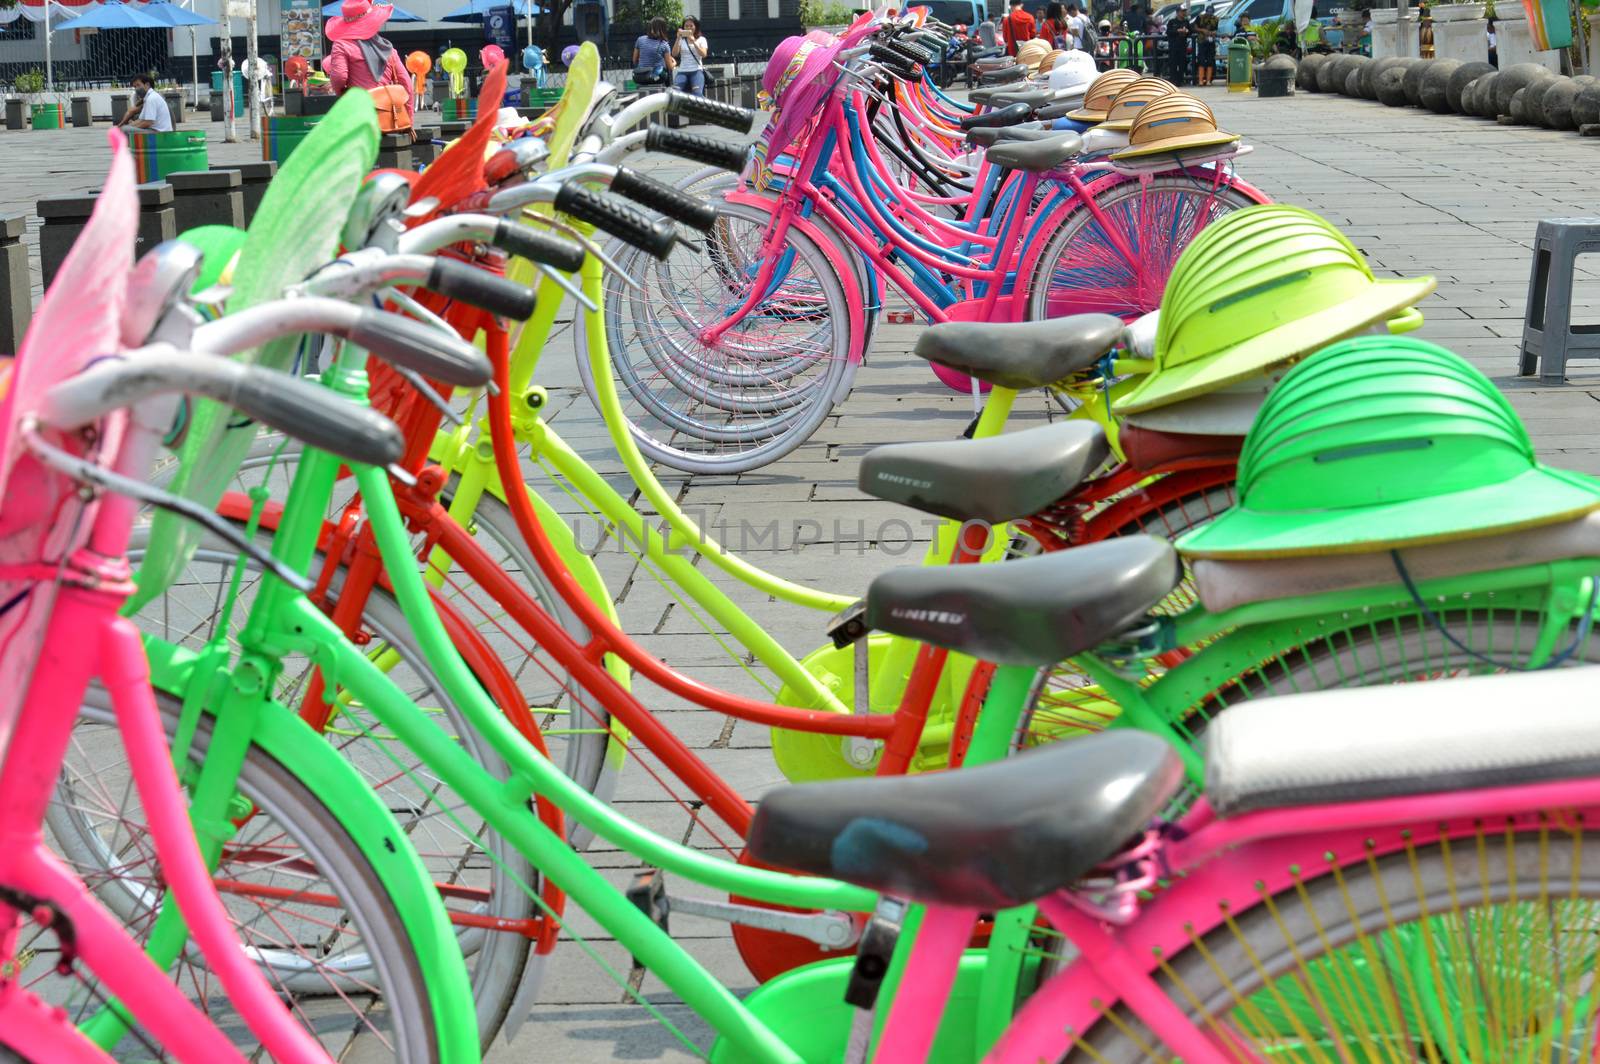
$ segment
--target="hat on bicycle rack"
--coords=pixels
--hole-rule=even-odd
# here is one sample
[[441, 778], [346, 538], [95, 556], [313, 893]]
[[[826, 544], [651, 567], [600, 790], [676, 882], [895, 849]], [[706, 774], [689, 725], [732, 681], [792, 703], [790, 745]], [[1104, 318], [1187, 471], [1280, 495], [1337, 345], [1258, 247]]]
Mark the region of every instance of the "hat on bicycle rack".
[[1238, 463], [1237, 506], [1178, 541], [1179, 550], [1196, 557], [1266, 557], [1363, 552], [1465, 539], [1561, 522], [1600, 509], [1600, 482], [1583, 475], [1538, 464], [1527, 431], [1493, 383], [1453, 352], [1410, 337], [1369, 336], [1348, 340], [1325, 349], [1293, 368], [1262, 405]]
[[1219, 130], [1212, 110], [1199, 99], [1184, 93], [1173, 93], [1156, 100], [1140, 110], [1129, 131], [1128, 147], [1111, 155], [1113, 160], [1134, 159], [1187, 149], [1219, 146], [1238, 142], [1239, 135]]
[[833, 60], [844, 45], [840, 39], [820, 30], [814, 30], [803, 37], [792, 36], [779, 43], [767, 65], [762, 80], [763, 104], [774, 114], [763, 136], [766, 159], [775, 161], [799, 134], [806, 124], [820, 113], [823, 101], [834, 83]]
[[1254, 205], [1226, 215], [1204, 228], [1178, 257], [1162, 297], [1150, 375], [1114, 404], [1117, 414], [1127, 414], [1176, 403], [1285, 366], [1329, 344], [1396, 317], [1435, 289], [1433, 277], [1376, 280], [1363, 256], [1336, 227], [1312, 212], [1284, 204]]
[[1145, 77], [1129, 84], [1119, 92], [1106, 113], [1105, 119], [1097, 128], [1114, 131], [1129, 131], [1134, 121], [1144, 108], [1158, 99], [1179, 92], [1172, 84], [1160, 78]]
[[1136, 81], [1140, 80], [1140, 75], [1131, 69], [1117, 68], [1103, 73], [1094, 79], [1087, 89], [1083, 106], [1079, 109], [1069, 113], [1067, 117], [1078, 121], [1099, 122], [1104, 120], [1113, 101], [1121, 90]]
[[1086, 51], [1075, 50], [1059, 54], [1049, 70], [1048, 85], [1052, 91], [1070, 93], [1086, 93], [1097, 78], [1097, 70], [1093, 59]]
[[1030, 72], [1036, 72], [1045, 57], [1053, 51], [1049, 42], [1039, 38], [1035, 38], [1021, 44], [1018, 48], [1016, 58], [1018, 63], [1028, 68]]

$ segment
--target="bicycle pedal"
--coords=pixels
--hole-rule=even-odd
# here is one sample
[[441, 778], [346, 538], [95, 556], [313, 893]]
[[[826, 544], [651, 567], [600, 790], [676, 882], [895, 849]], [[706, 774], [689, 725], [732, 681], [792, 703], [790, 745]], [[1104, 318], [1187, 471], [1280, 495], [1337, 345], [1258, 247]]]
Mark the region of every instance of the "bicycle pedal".
[[857, 1008], [867, 1010], [873, 1009], [890, 965], [902, 927], [907, 907], [905, 902], [884, 896], [881, 900], [862, 933], [844, 997], [847, 1003]]
[[670, 933], [668, 920], [671, 903], [667, 900], [664, 874], [658, 869], [648, 869], [636, 875], [626, 891], [626, 898], [663, 931]]
[[885, 315], [886, 322], [890, 324], [912, 324], [916, 319], [915, 313], [910, 311], [888, 311]]
[[866, 601], [862, 599], [856, 601], [829, 620], [827, 631], [836, 649], [842, 649], [853, 644], [868, 634], [869, 630], [865, 619]]

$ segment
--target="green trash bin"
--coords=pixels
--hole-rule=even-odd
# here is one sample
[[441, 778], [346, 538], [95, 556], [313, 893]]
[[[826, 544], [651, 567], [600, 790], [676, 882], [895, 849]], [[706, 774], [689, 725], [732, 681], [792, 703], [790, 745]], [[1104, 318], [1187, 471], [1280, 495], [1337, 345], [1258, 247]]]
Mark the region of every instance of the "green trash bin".
[[1227, 64], [1228, 88], [1230, 92], [1246, 92], [1250, 90], [1252, 79], [1252, 70], [1251, 51], [1248, 41], [1242, 36], [1235, 36], [1229, 43], [1227, 51]]
[[31, 108], [32, 128], [37, 129], [57, 129], [62, 128], [62, 118], [60, 104], [34, 104]]
[[206, 133], [201, 130], [183, 130], [168, 132], [156, 132], [128, 130], [129, 143], [139, 182], [148, 183], [162, 180], [171, 173], [208, 169], [208, 154]]
[[[244, 115], [246, 111], [246, 101], [244, 83], [242, 71], [235, 70], [232, 75], [233, 85], [234, 113], [235, 117]], [[211, 71], [211, 87], [212, 91], [219, 94], [223, 92], [223, 71]]]
[[295, 116], [266, 116], [262, 118], [263, 131], [262, 144], [264, 161], [274, 161], [281, 165], [324, 116], [323, 114]]

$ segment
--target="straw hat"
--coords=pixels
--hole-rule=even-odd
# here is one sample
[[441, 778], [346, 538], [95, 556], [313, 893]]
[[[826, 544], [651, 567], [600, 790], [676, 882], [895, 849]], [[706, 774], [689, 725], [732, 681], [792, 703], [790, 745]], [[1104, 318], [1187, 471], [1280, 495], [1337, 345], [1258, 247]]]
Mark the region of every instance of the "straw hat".
[[1141, 109], [1130, 129], [1127, 148], [1113, 154], [1112, 159], [1128, 159], [1164, 153], [1181, 149], [1215, 146], [1233, 143], [1240, 139], [1238, 135], [1219, 130], [1212, 110], [1199, 99], [1182, 92], [1175, 92], [1154, 101]]
[[369, 0], [343, 0], [339, 17], [329, 20], [325, 28], [326, 35], [331, 41], [352, 40], [366, 40], [376, 35], [395, 11], [392, 5], [375, 5]]
[[1042, 39], [1036, 38], [1025, 42], [1019, 46], [1016, 58], [1017, 62], [1028, 68], [1032, 72], [1036, 72], [1045, 58], [1052, 52], [1051, 44]]
[[1099, 122], [1104, 120], [1112, 102], [1120, 91], [1141, 78], [1136, 72], [1126, 68], [1117, 68], [1098, 75], [1086, 90], [1084, 106], [1066, 116], [1077, 121]]
[[1411, 337], [1374, 336], [1345, 341], [1317, 353], [1292, 370], [1261, 407], [1238, 466], [1238, 506], [1179, 541], [1180, 550], [1198, 557], [1264, 557], [1363, 552], [1471, 538], [1560, 522], [1600, 509], [1600, 484], [1592, 478], [1538, 464], [1525, 427], [1493, 383], [1454, 353]]
[[1158, 99], [1178, 92], [1175, 87], [1163, 79], [1152, 77], [1143, 77], [1128, 85], [1119, 92], [1106, 113], [1105, 120], [1100, 123], [1100, 129], [1126, 131], [1130, 130], [1135, 119], [1144, 107]]
[[1352, 336], [1405, 310], [1434, 290], [1433, 277], [1376, 280], [1361, 253], [1330, 223], [1309, 211], [1283, 204], [1266, 204], [1232, 212], [1206, 226], [1180, 254], [1163, 293], [1154, 354], [1155, 370], [1114, 405], [1119, 415], [1157, 408], [1205, 394], [1288, 364], [1342, 338]]
[[1046, 74], [1052, 71], [1059, 59], [1071, 54], [1068, 50], [1060, 49], [1055, 49], [1045, 56], [1037, 68], [1037, 73], [1042, 74]]

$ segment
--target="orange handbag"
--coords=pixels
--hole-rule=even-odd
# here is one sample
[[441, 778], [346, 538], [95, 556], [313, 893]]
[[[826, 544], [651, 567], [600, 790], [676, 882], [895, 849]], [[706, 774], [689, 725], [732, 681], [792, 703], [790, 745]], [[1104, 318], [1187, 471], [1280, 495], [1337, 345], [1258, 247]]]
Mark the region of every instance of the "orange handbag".
[[410, 110], [411, 98], [409, 88], [391, 84], [376, 87], [368, 90], [374, 101], [380, 130], [385, 133], [406, 132], [414, 135]]

